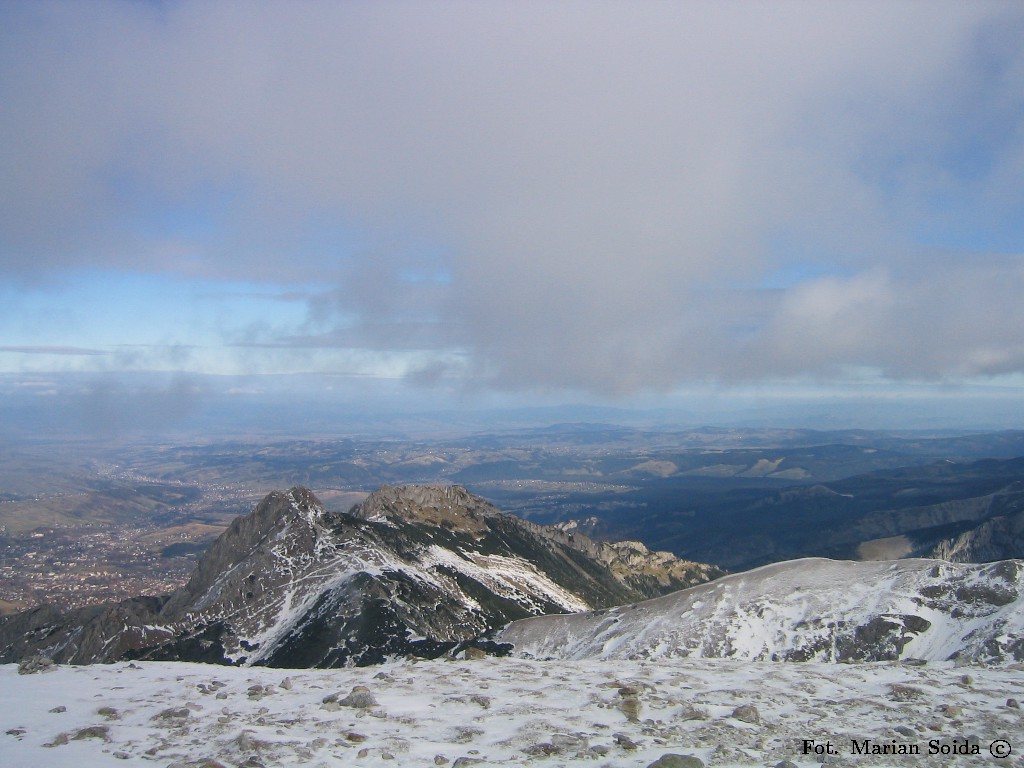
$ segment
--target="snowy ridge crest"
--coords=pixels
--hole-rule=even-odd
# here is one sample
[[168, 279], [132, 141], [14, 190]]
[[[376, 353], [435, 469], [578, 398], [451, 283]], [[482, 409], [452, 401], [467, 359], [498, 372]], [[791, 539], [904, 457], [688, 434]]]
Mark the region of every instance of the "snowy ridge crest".
[[1024, 561], [1010, 560], [986, 564], [964, 564], [922, 559], [881, 562], [853, 562], [812, 558], [774, 564], [633, 605], [569, 616], [547, 616], [516, 621], [495, 636], [498, 641], [512, 644], [516, 655], [538, 658], [581, 659], [728, 658], [756, 661], [871, 661], [905, 659], [960, 660], [1005, 663], [1024, 660]]

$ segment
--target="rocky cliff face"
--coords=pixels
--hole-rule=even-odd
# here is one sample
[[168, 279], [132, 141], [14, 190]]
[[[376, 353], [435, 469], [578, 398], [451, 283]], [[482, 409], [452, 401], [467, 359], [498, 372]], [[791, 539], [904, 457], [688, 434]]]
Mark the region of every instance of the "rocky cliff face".
[[516, 621], [495, 636], [499, 642], [511, 644], [516, 654], [540, 658], [578, 659], [713, 658], [791, 661], [874, 661], [913, 658], [931, 660], [959, 659], [995, 663], [1024, 661], [1024, 561], [1008, 560], [979, 566], [919, 559], [884, 562], [859, 562], [805, 559], [770, 565], [631, 606], [564, 616], [546, 616]]
[[0, 623], [0, 662], [42, 651], [59, 661], [86, 663], [128, 658], [179, 659], [278, 666], [332, 666], [373, 663], [398, 654], [436, 655], [515, 619], [547, 613], [563, 613], [611, 606], [665, 593], [720, 575], [714, 567], [680, 561], [667, 553], [651, 553], [638, 544], [598, 544], [585, 537], [544, 528], [505, 514], [457, 486], [384, 487], [345, 514], [329, 514], [308, 489], [271, 493], [248, 515], [237, 519], [203, 556], [188, 584], [166, 599], [136, 599], [119, 605], [60, 614], [49, 608], [18, 615]]

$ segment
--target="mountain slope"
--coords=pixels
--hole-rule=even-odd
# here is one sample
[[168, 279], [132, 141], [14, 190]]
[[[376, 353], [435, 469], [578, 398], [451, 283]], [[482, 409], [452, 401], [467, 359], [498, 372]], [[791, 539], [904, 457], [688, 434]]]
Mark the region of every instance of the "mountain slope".
[[696, 558], [735, 571], [802, 557], [826, 557], [836, 559], [883, 559], [936, 556], [959, 561], [990, 561], [1024, 556], [1024, 457], [1005, 460], [988, 459], [966, 463], [945, 460], [927, 465], [887, 469], [826, 482], [771, 488], [719, 482], [699, 484], [687, 479], [667, 478], [635, 492], [620, 494], [617, 507], [590, 506], [586, 512], [594, 518], [581, 528], [602, 538], [641, 538], [652, 548], [669, 550], [685, 558]]
[[853, 562], [807, 559], [771, 565], [634, 605], [576, 615], [538, 617], [515, 622], [494, 636], [498, 642], [513, 644], [515, 654], [539, 658], [584, 659], [588, 658], [617, 659], [692, 657], [795, 661], [871, 661], [913, 657], [931, 660], [957, 658], [989, 662], [1024, 661], [1024, 561], [1011, 560], [985, 565], [967, 565], [919, 559], [887, 562]]
[[[0, 748], [5, 767], [106, 768], [125, 765], [186, 768], [414, 767], [539, 768], [644, 768], [667, 754], [693, 755], [712, 768], [820, 767], [805, 739], [836, 746], [827, 765], [865, 768], [1018, 767], [1022, 723], [1020, 671], [1006, 666], [956, 669], [953, 664], [779, 664], [694, 660], [671, 664], [625, 661], [546, 662], [505, 657], [448, 662], [396, 661], [374, 669], [293, 670], [218, 668], [198, 664], [149, 662], [88, 666], [61, 665], [41, 674], [19, 675], [15, 665], [0, 665]], [[920, 755], [862, 755], [853, 749], [864, 740], [919, 746]], [[325, 698], [341, 699], [358, 685], [367, 688], [377, 705], [364, 710], [325, 703]], [[1015, 753], [1007, 759], [992, 760], [988, 746], [999, 739]], [[951, 746], [979, 745], [981, 755], [958, 756]]]
[[678, 561], [665, 553], [649, 553], [640, 545], [597, 544], [584, 537], [542, 527], [511, 517], [457, 486], [384, 487], [345, 514], [329, 514], [310, 491], [300, 488], [270, 494], [248, 515], [238, 518], [202, 557], [189, 583], [168, 598], [140, 598], [115, 605], [60, 614], [49, 607], [19, 614], [0, 623], [0, 661], [10, 661], [41, 651], [62, 662], [87, 663], [132, 658], [188, 660], [301, 667], [375, 663], [398, 654], [435, 655], [512, 620], [542, 613], [579, 611], [618, 604], [668, 592], [720, 575], [716, 568]]

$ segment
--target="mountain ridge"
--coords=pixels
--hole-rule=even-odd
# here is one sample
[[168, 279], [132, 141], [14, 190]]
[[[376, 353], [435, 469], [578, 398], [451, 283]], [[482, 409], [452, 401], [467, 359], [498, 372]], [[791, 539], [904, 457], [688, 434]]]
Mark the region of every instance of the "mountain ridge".
[[[86, 663], [131, 658], [194, 660], [276, 666], [332, 666], [378, 662], [395, 655], [435, 655], [515, 619], [547, 612], [605, 607], [668, 592], [721, 574], [712, 566], [683, 562], [666, 553], [651, 553], [637, 543], [620, 548], [517, 519], [458, 486], [385, 486], [346, 513], [329, 513], [310, 490], [301, 487], [271, 493], [249, 514], [236, 519], [200, 560], [187, 584], [168, 597], [131, 599], [118, 604], [62, 613], [48, 607], [0, 620], [0, 660], [12, 661], [32, 652], [44, 652], [59, 661]], [[626, 557], [646, 565], [649, 572], [634, 577], [628, 568], [611, 568]]]
[[936, 661], [957, 659], [970, 662], [1007, 663], [1024, 661], [1024, 560], [1009, 560], [985, 564], [966, 564], [924, 559], [862, 562], [808, 558], [772, 564], [628, 606], [564, 616], [543, 616], [516, 621], [495, 634], [494, 640], [512, 645], [514, 654], [536, 658], [601, 659], [731, 658], [752, 661], [888, 661], [911, 658]]

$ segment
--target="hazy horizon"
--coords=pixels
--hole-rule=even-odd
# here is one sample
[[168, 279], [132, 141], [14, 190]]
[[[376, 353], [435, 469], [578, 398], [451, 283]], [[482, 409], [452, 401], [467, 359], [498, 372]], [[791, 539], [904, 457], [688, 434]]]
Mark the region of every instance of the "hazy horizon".
[[344, 424], [343, 412], [371, 416], [570, 407], [664, 412], [687, 423], [991, 429], [1024, 427], [1024, 132], [1024, 7], [1008, 2], [541, 3], [537, 2], [63, 2], [0, 6], [0, 387], [9, 428], [81, 432], [167, 431], [284, 420], [277, 409]]

